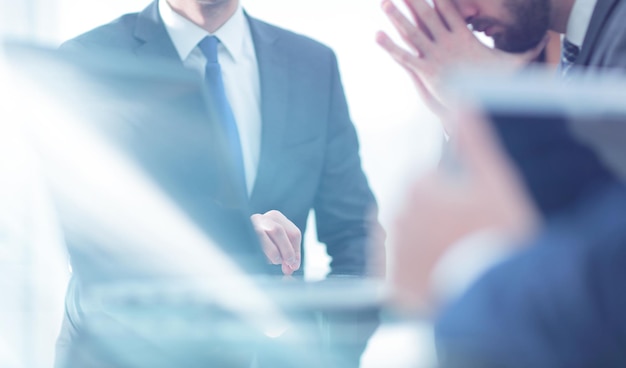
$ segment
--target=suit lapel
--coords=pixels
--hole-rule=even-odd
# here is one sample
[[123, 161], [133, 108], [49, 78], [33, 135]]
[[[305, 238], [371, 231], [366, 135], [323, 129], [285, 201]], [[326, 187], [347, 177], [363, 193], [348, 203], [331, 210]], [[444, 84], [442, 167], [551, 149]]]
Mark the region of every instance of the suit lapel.
[[593, 51], [597, 45], [597, 40], [601, 33], [614, 7], [618, 4], [619, 0], [598, 0], [596, 7], [595, 7], [589, 27], [587, 31], [581, 52], [576, 61], [575, 65], [587, 65], [590, 61]]
[[134, 36], [143, 42], [135, 51], [139, 56], [159, 57], [163, 58], [180, 60], [177, 52], [161, 19], [159, 14], [157, 1], [155, 0], [138, 15], [136, 26], [134, 32]]
[[275, 162], [280, 153], [285, 127], [287, 123], [289, 80], [288, 70], [289, 72], [288, 58], [285, 52], [281, 52], [278, 37], [275, 30], [271, 29], [267, 24], [253, 18], [248, 17], [257, 58], [260, 79], [261, 95], [262, 128], [261, 141], [261, 149], [256, 181], [251, 196], [251, 205], [252, 209], [264, 207], [261, 202], [266, 196], [278, 172]]
[[[262, 126], [261, 137], [261, 149], [256, 179], [251, 196], [250, 203], [252, 208], [266, 207], [262, 202], [272, 185], [277, 172], [276, 159], [280, 154], [283, 138], [283, 134], [287, 122], [289, 83], [289, 61], [285, 52], [281, 52], [277, 32], [267, 24], [246, 15], [249, 22], [257, 58], [260, 80]], [[162, 57], [176, 60], [182, 64], [175, 48], [159, 15], [157, 1], [154, 1], [138, 15], [134, 36], [143, 42], [135, 51], [137, 55], [153, 57]]]

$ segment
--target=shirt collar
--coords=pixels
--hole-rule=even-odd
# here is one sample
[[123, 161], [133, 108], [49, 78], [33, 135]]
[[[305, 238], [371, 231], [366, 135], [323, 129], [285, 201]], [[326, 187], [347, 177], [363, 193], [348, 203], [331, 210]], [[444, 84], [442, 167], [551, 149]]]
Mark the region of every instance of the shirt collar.
[[578, 47], [582, 47], [595, 7], [597, 0], [576, 0], [569, 17], [565, 38]]
[[241, 4], [231, 18], [217, 30], [212, 34], [208, 32], [173, 10], [166, 0], [159, 0], [158, 7], [161, 18], [181, 60], [186, 60], [197, 45], [203, 38], [209, 35], [213, 35], [217, 37], [226, 50], [230, 57], [236, 62], [239, 58], [243, 56], [245, 36], [249, 31], [249, 26], [244, 14]]

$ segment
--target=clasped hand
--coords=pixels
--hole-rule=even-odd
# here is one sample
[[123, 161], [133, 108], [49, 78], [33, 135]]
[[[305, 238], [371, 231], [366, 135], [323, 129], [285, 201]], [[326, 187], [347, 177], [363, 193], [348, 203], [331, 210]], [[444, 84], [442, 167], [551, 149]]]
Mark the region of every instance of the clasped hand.
[[449, 104], [443, 91], [442, 81], [446, 71], [455, 66], [462, 65], [477, 67], [488, 65], [507, 70], [516, 70], [537, 57], [545, 47], [547, 38], [533, 49], [521, 54], [513, 54], [488, 47], [479, 40], [470, 29], [454, 4], [449, 0], [433, 0], [434, 8], [424, 0], [404, 0], [412, 17], [412, 22], [397, 8], [391, 0], [383, 0], [382, 8], [408, 47], [408, 50], [399, 46], [385, 33], [381, 31], [377, 35], [377, 41], [410, 75], [427, 107], [438, 116], [443, 117], [447, 114]]

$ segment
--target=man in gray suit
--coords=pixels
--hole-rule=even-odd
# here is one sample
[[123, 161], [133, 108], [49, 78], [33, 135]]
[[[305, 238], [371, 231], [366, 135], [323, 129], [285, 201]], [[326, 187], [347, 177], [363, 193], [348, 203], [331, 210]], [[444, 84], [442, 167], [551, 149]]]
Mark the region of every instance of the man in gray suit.
[[308, 38], [273, 26], [251, 17], [242, 8], [238, 0], [155, 0], [140, 13], [129, 14], [68, 41], [60, 48], [67, 53], [102, 55], [105, 62], [107, 55], [126, 54], [138, 60], [161, 60], [196, 71], [208, 81], [211, 70], [218, 70], [218, 88], [207, 82], [214, 104], [235, 127], [229, 126], [229, 144], [240, 169], [241, 184], [253, 224], [268, 262], [267, 273], [302, 275], [301, 233], [305, 231], [310, 209], [315, 210], [318, 239], [325, 244], [331, 258], [331, 274], [361, 276], [367, 274], [366, 263], [370, 232], [379, 228], [376, 216], [376, 203], [361, 166], [357, 133], [351, 122], [335, 55], [329, 48]]
[[[388, 0], [384, 0], [382, 7], [410, 49], [406, 50], [392, 41], [385, 33], [378, 33], [377, 42], [409, 72], [423, 98], [436, 113], [445, 115], [447, 102], [441, 88], [441, 80], [449, 68], [455, 65], [483, 66], [487, 65], [506, 70], [517, 69], [536, 58], [544, 46], [546, 31], [551, 30], [564, 35], [560, 73], [566, 74], [572, 66], [608, 68], [626, 68], [626, 30], [621, 21], [626, 15], [626, 4], [618, 0], [434, 0], [435, 8], [431, 7], [425, 0], [404, 0], [411, 10], [414, 23], [410, 21]], [[486, 47], [473, 35], [467, 24], [474, 31], [483, 33], [493, 39], [495, 48]]]
[[263, 249], [270, 263], [281, 266], [273, 272], [301, 274], [300, 231], [304, 232], [309, 211], [315, 209], [319, 240], [327, 245], [333, 274], [361, 275], [365, 274], [366, 244], [370, 230], [378, 225], [374, 215], [376, 203], [361, 167], [357, 134], [350, 119], [334, 53], [327, 47], [315, 41], [257, 20], [245, 13], [238, 0], [156, 0], [140, 13], [129, 14], [62, 44], [62, 50], [71, 52], [128, 53], [138, 58], [163, 59], [205, 74], [206, 50], [199, 45], [207, 37], [217, 39], [217, 64], [221, 69], [223, 88], [235, 120], [245, 188], [249, 198], [252, 220], [263, 244]]

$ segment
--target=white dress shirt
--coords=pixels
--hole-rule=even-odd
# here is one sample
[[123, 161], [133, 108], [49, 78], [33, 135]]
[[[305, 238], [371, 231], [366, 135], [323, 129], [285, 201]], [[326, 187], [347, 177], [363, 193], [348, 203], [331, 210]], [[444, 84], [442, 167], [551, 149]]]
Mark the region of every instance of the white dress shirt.
[[235, 117], [240, 137], [248, 195], [252, 192], [257, 173], [260, 152], [261, 138], [261, 113], [260, 80], [257, 61], [253, 41], [248, 22], [241, 6], [225, 24], [212, 34], [208, 32], [173, 10], [166, 0], [159, 0], [158, 6], [160, 15], [167, 31], [184, 65], [188, 68], [198, 71], [203, 77], [207, 60], [197, 45], [205, 36], [214, 35], [220, 40], [218, 47], [218, 60], [220, 64], [225, 87], [225, 91]]
[[598, 0], [576, 0], [572, 9], [568, 22], [565, 37], [572, 43], [582, 49], [582, 47], [597, 1]]

